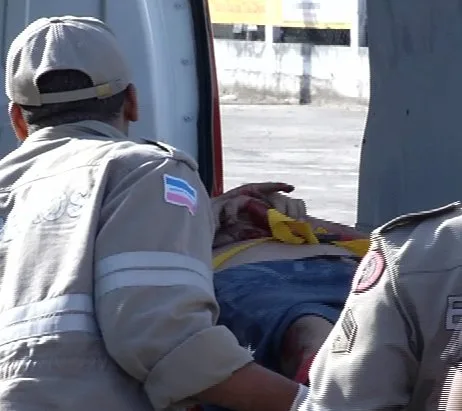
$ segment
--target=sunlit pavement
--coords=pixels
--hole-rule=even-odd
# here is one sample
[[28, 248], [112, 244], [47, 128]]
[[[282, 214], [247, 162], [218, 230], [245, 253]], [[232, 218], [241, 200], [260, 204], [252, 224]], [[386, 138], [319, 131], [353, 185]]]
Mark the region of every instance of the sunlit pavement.
[[225, 189], [247, 182], [277, 180], [293, 184], [296, 188], [295, 195], [306, 200], [309, 212], [313, 215], [352, 225], [355, 223], [356, 213], [357, 182], [361, 141], [367, 112], [365, 108], [346, 109], [342, 108], [299, 106], [254, 106], [222, 105], [222, 119], [225, 171]]

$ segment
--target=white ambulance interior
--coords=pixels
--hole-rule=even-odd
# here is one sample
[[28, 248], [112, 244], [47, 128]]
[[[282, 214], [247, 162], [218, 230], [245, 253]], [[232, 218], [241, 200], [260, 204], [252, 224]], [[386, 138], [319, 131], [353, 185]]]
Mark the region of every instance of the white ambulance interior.
[[[209, 192], [213, 186], [212, 135], [212, 112], [211, 71], [209, 51], [207, 44], [209, 36], [205, 10], [206, 2], [199, 0], [0, 0], [0, 17], [2, 24], [0, 35], [2, 58], [4, 67], [9, 46], [16, 35], [31, 22], [40, 17], [65, 15], [92, 16], [102, 19], [110, 25], [129, 60], [140, 103], [140, 121], [132, 126], [130, 135], [166, 142], [189, 153], [199, 162], [201, 176]], [[16, 147], [18, 143], [13, 134], [9, 122], [7, 110], [8, 102], [3, 91], [1, 97], [0, 159]], [[4, 69], [1, 74], [4, 85]]]

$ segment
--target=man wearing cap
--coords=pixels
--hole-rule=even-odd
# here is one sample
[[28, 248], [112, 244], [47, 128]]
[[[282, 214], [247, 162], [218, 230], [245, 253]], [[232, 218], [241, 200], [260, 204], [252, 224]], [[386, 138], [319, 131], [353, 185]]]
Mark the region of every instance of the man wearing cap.
[[0, 162], [0, 408], [13, 411], [44, 410], [112, 411], [177, 409], [195, 402], [204, 402], [244, 411], [301, 410], [306, 388], [254, 364], [250, 354], [225, 327], [215, 325], [218, 309], [214, 294], [211, 264], [211, 247], [214, 234], [214, 219], [206, 192], [200, 181], [195, 162], [183, 153], [165, 145], [130, 142], [127, 137], [129, 123], [137, 120], [137, 98], [125, 61], [110, 30], [99, 19], [66, 17], [36, 20], [14, 39], [7, 56], [6, 73], [6, 91], [10, 101], [9, 112], [16, 135], [24, 144]]
[[357, 269], [350, 294], [337, 323], [319, 351], [310, 371], [310, 410], [315, 411], [383, 411], [387, 410], [434, 411], [444, 402], [444, 386], [449, 363], [444, 354], [455, 331], [460, 329], [462, 313], [462, 208], [459, 202], [438, 209], [400, 217], [375, 230], [371, 237], [371, 248]]

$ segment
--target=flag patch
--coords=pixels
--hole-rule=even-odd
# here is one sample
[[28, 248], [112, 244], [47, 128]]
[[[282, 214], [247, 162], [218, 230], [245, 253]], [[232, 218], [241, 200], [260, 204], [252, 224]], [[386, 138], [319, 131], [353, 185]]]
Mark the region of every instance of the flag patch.
[[169, 203], [174, 205], [186, 207], [193, 216], [197, 210], [197, 193], [196, 189], [191, 186], [188, 182], [182, 179], [165, 174], [164, 175], [164, 197], [165, 201]]

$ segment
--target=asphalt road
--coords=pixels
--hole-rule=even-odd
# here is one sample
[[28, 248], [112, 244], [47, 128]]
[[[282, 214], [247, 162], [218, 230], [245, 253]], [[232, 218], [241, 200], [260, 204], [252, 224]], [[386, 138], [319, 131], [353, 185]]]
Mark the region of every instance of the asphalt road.
[[223, 130], [225, 189], [248, 182], [273, 181], [283, 181], [294, 185], [296, 189], [293, 195], [306, 200], [309, 212], [315, 216], [350, 225], [354, 225], [356, 217], [357, 182], [361, 141], [367, 112], [361, 108], [348, 109], [342, 108], [302, 106], [252, 106], [222, 105], [222, 126]]

